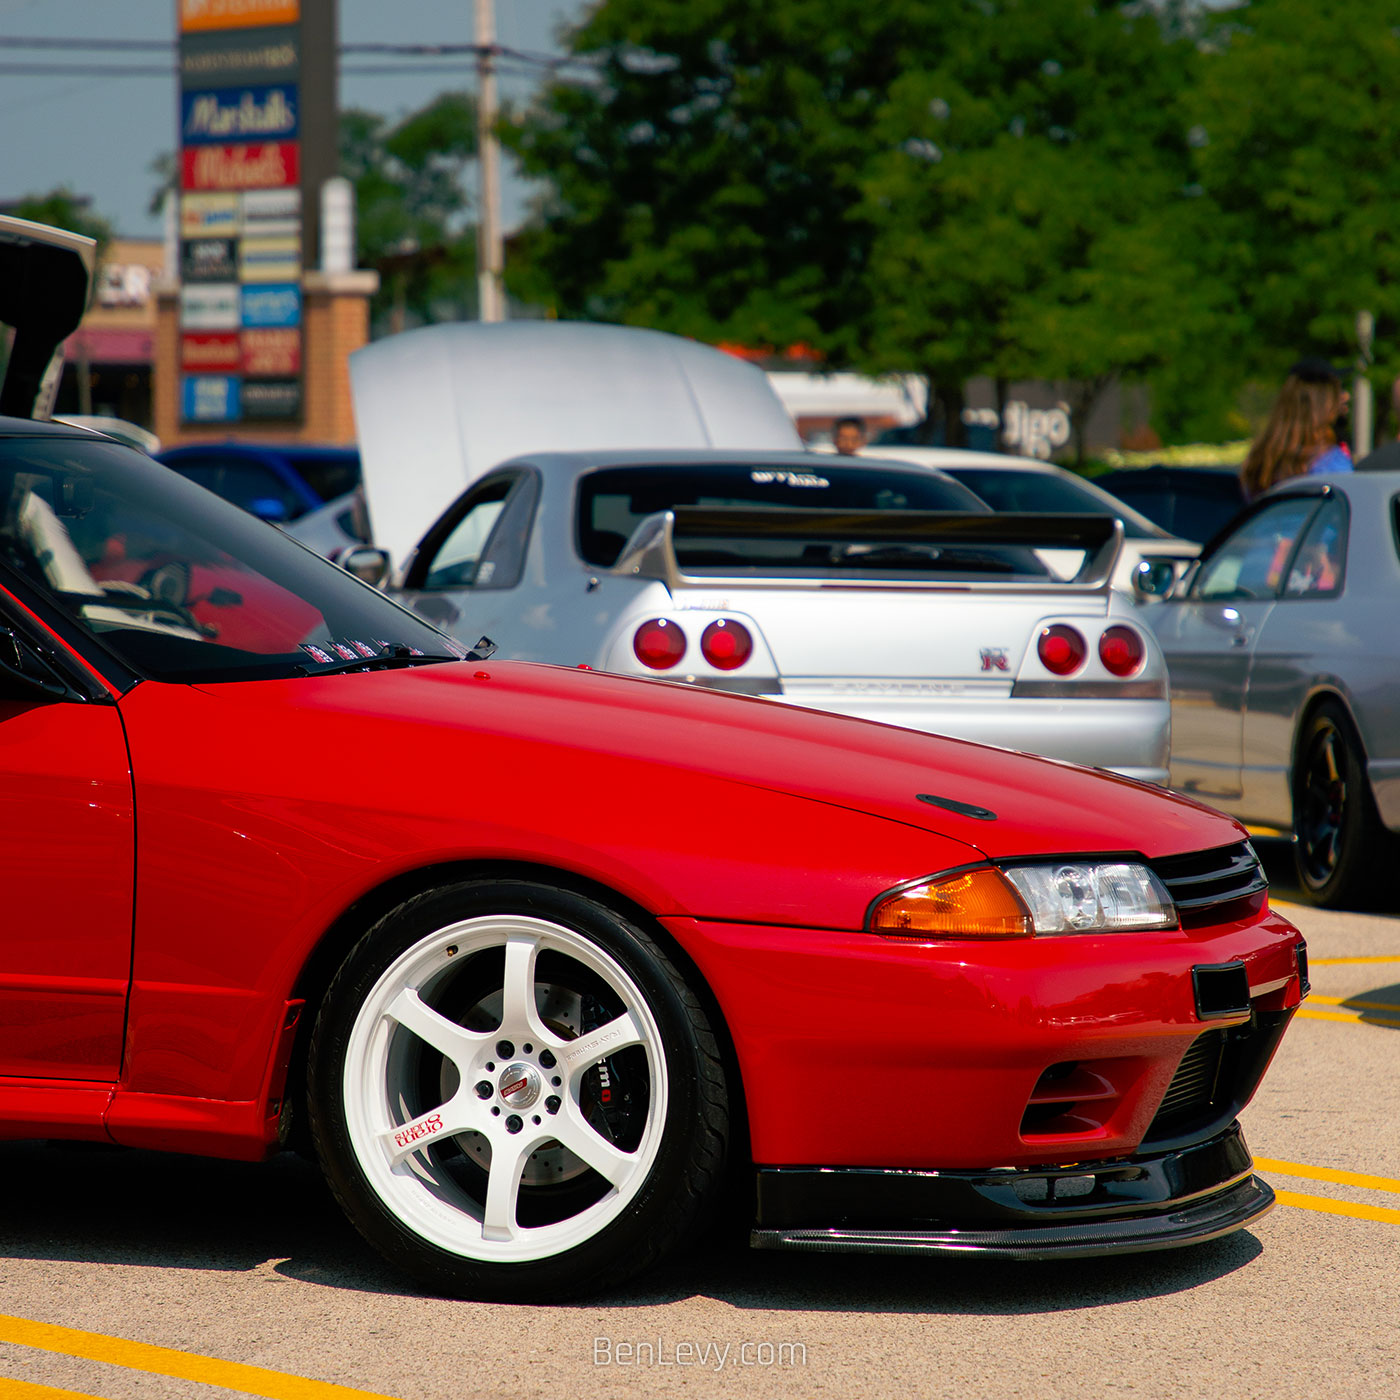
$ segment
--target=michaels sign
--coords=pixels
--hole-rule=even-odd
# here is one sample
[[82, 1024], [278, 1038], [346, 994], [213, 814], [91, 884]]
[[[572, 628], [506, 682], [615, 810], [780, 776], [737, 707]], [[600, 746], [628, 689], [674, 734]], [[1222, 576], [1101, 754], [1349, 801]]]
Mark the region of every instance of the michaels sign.
[[292, 140], [298, 137], [297, 89], [295, 85], [268, 85], [186, 92], [182, 96], [182, 141], [183, 145], [220, 144], [242, 141]]

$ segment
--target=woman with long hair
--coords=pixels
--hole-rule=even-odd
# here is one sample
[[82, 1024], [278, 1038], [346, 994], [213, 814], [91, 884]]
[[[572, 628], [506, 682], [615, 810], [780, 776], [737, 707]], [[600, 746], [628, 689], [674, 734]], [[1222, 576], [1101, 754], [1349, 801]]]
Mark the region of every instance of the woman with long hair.
[[1251, 500], [1281, 481], [1298, 475], [1352, 470], [1351, 457], [1338, 438], [1338, 422], [1345, 416], [1350, 398], [1337, 372], [1324, 362], [1304, 360], [1293, 366], [1272, 408], [1264, 428], [1252, 444], [1240, 473], [1245, 494]]

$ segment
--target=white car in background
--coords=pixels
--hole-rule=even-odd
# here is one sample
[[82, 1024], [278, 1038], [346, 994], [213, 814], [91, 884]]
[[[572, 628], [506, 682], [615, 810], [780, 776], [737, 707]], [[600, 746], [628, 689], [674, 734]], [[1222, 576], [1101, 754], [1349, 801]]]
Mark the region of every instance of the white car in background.
[[[1123, 534], [1114, 515], [998, 513], [952, 478], [923, 466], [805, 454], [792, 423], [761, 372], [718, 351], [675, 337], [620, 327], [538, 322], [434, 327], [377, 342], [352, 356], [352, 379], [373, 547], [347, 550], [339, 561], [363, 578], [385, 577], [402, 601], [470, 646], [489, 636], [502, 656], [681, 681], [1021, 749], [1161, 783], [1166, 778], [1169, 724], [1165, 663], [1130, 599], [1110, 586]], [[1058, 577], [1036, 554], [1058, 549]]]
[[[1109, 516], [1037, 516], [994, 512], [960, 483], [923, 467], [799, 453], [635, 451], [530, 453], [494, 469], [464, 492], [411, 552], [391, 592], [434, 624], [474, 646], [484, 635], [507, 657], [681, 681], [1042, 754], [1160, 783], [1167, 774], [1169, 715], [1165, 667], [1157, 645], [1131, 600], [1109, 585], [1123, 528]], [[1058, 579], [1035, 555], [1041, 547], [1077, 553], [1081, 566], [1071, 579]], [[363, 577], [376, 552], [361, 549], [341, 562]]]
[[[1136, 510], [1087, 479], [1057, 465], [1032, 458], [955, 449], [893, 445], [868, 447], [861, 456], [904, 461], [941, 470], [970, 488], [996, 510], [1034, 513], [1065, 512], [1113, 515], [1124, 523], [1124, 543], [1112, 581], [1115, 587], [1142, 600], [1163, 596], [1200, 552], [1200, 543], [1174, 537]], [[1067, 576], [1078, 566], [1078, 557], [1072, 554], [1053, 555], [1042, 551], [1041, 557], [1060, 575]]]

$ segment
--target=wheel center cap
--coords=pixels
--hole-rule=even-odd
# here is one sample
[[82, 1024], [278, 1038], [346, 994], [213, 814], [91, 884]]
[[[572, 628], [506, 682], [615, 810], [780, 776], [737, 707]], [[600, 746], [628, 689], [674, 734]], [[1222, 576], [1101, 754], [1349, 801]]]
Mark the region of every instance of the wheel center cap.
[[498, 1080], [498, 1092], [503, 1102], [514, 1109], [527, 1109], [536, 1102], [542, 1092], [542, 1079], [537, 1069], [523, 1062], [516, 1062], [507, 1066], [501, 1073]]

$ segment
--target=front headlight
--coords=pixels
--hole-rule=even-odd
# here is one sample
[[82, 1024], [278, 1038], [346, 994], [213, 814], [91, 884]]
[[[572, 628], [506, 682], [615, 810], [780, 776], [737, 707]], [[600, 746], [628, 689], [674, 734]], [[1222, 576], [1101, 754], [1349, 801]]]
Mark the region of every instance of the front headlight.
[[1100, 863], [1059, 862], [1047, 865], [1026, 865], [1007, 868], [1004, 872], [1026, 904], [1037, 934], [1163, 929], [1177, 926], [1175, 905], [1157, 877], [1144, 865], [1122, 862]]
[[1037, 935], [1175, 928], [1178, 922], [1175, 907], [1157, 877], [1144, 865], [1123, 862], [1079, 863], [1063, 861], [1045, 864], [1015, 866], [1002, 870], [987, 865], [931, 877], [894, 890], [874, 903], [868, 925], [873, 932], [897, 938], [1017, 938]]

